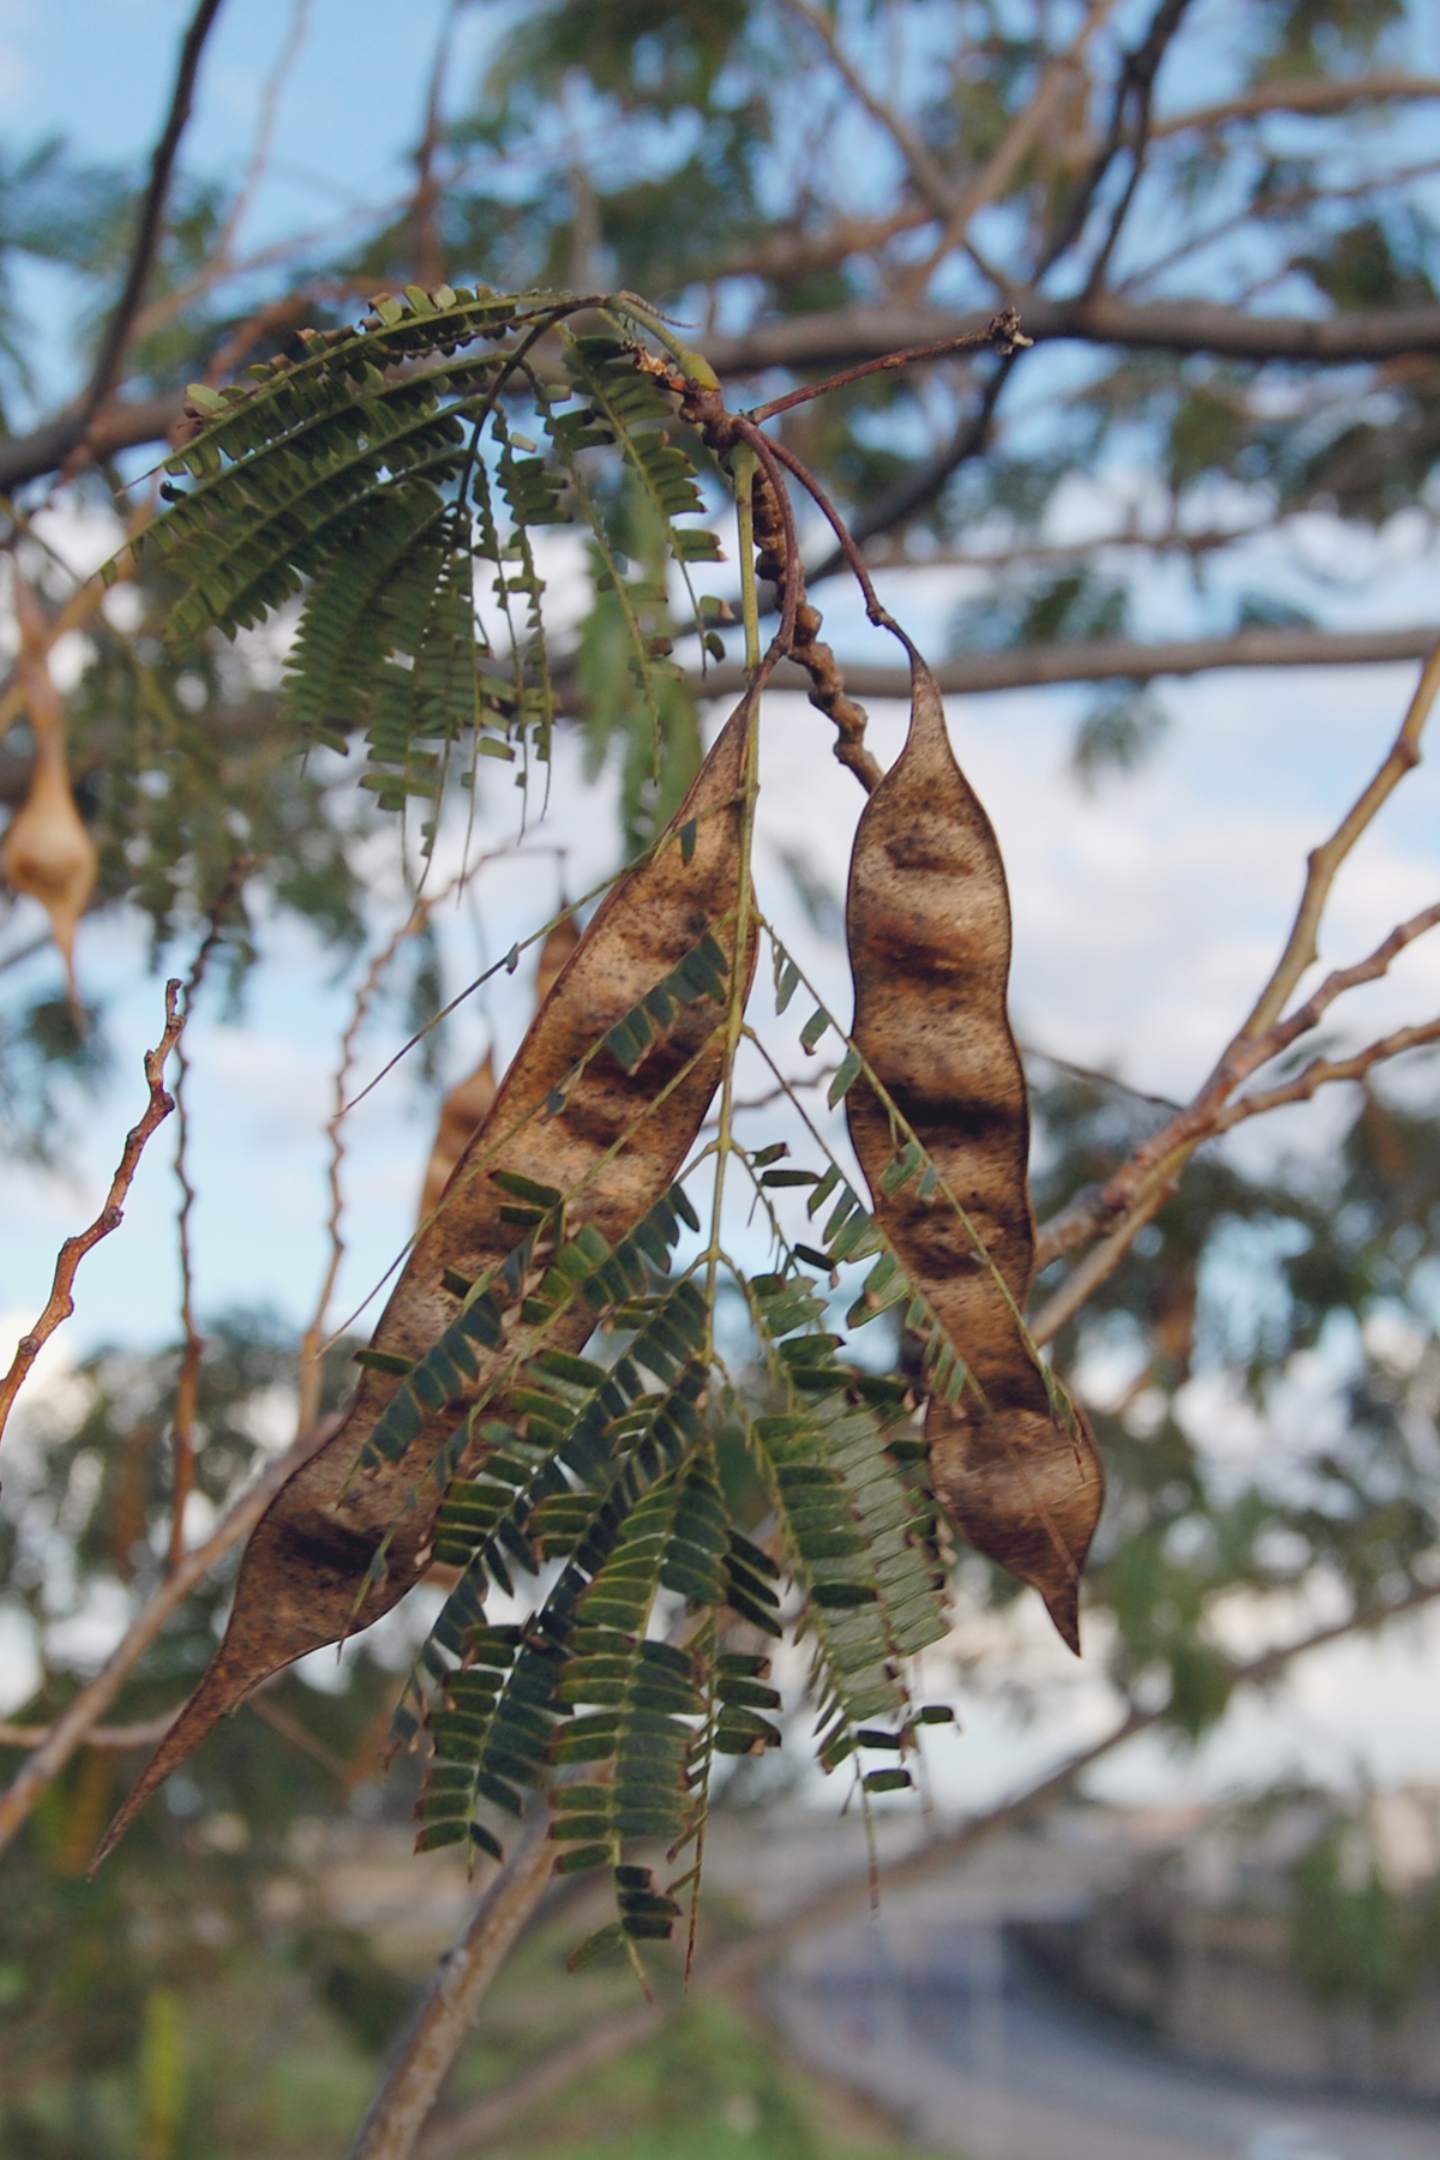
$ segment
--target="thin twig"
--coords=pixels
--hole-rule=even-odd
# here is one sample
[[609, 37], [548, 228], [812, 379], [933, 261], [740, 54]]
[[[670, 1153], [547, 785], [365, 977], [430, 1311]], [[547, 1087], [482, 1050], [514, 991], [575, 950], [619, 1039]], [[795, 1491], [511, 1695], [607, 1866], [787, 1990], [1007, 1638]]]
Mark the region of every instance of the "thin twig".
[[443, 122], [444, 91], [456, 23], [463, 0], [450, 0], [436, 47], [427, 90], [422, 138], [415, 158], [417, 177], [410, 213], [413, 236], [415, 278], [427, 290], [443, 282], [445, 268], [440, 214], [441, 192], [435, 169]]
[[[86, 1733], [84, 1744], [92, 1748], [118, 1751], [150, 1747], [162, 1738], [174, 1720], [174, 1711], [170, 1710], [150, 1719], [124, 1725], [96, 1725]], [[0, 1721], [0, 1748], [37, 1750], [49, 1741], [56, 1729], [54, 1723], [38, 1725]]]
[[121, 295], [107, 325], [91, 380], [79, 403], [79, 430], [81, 437], [114, 388], [135, 319], [162, 239], [164, 214], [179, 145], [190, 116], [194, 90], [203, 49], [219, 11], [221, 0], [200, 0], [181, 45], [176, 78], [164, 127], [153, 152], [150, 177]]
[[409, 2160], [442, 2085], [471, 2026], [480, 2003], [522, 1929], [538, 1905], [552, 1876], [556, 1851], [549, 1837], [549, 1808], [536, 1806], [508, 1859], [449, 1950], [440, 1959], [349, 2151], [346, 2160]]
[[74, 1312], [73, 1287], [80, 1262], [93, 1247], [119, 1227], [123, 1219], [123, 1206], [148, 1139], [175, 1107], [163, 1084], [164, 1066], [185, 1024], [178, 1005], [182, 985], [176, 978], [165, 985], [165, 1029], [155, 1050], [145, 1053], [143, 1064], [150, 1095], [141, 1118], [128, 1134], [104, 1204], [92, 1224], [61, 1244], [49, 1299], [32, 1329], [20, 1338], [11, 1367], [0, 1385], [0, 1437], [2, 1439], [12, 1406], [43, 1345]]
[[1250, 1038], [1272, 1026], [1299, 980], [1317, 956], [1317, 937], [1321, 917], [1339, 868], [1391, 793], [1420, 761], [1420, 741], [1440, 687], [1440, 646], [1437, 642], [1423, 668], [1395, 741], [1372, 779], [1327, 841], [1310, 855], [1306, 879], [1295, 921], [1279, 962], [1238, 1033]]
[[1096, 0], [1070, 47], [1052, 59], [1029, 101], [1014, 118], [978, 173], [959, 190], [952, 190], [946, 223], [940, 239], [927, 257], [906, 279], [907, 290], [923, 289], [952, 249], [964, 243], [970, 225], [981, 210], [997, 199], [1008, 187], [1066, 95], [1084, 58], [1086, 48], [1113, 11], [1117, 0]]
[[1242, 1083], [1307, 1031], [1343, 991], [1382, 976], [1398, 952], [1440, 921], [1440, 905], [1427, 908], [1397, 927], [1365, 960], [1333, 972], [1287, 1019], [1281, 1017], [1289, 997], [1318, 954], [1318, 931], [1338, 871], [1389, 796], [1420, 760], [1420, 740], [1440, 685], [1439, 646], [1426, 663], [1394, 742], [1380, 766], [1327, 840], [1312, 851], [1298, 909], [1280, 957], [1250, 1011], [1191, 1103], [1135, 1151], [1104, 1185], [1080, 1198], [1047, 1226], [1036, 1247], [1040, 1266], [1105, 1230], [1107, 1234], [1043, 1306], [1031, 1330], [1039, 1342], [1052, 1339], [1120, 1263], [1143, 1228], [1160, 1212], [1190, 1156], [1219, 1130], [1227, 1106]]
[[193, 1262], [189, 1221], [197, 1195], [188, 1177], [187, 1146], [189, 1129], [185, 1091], [190, 1067], [184, 1035], [211, 958], [223, 934], [222, 920], [252, 867], [252, 858], [242, 855], [234, 860], [210, 910], [207, 929], [186, 982], [180, 1006], [181, 1031], [176, 1040], [176, 1076], [174, 1092], [177, 1132], [174, 1168], [181, 1195], [176, 1224], [180, 1281], [180, 1318], [183, 1342], [173, 1421], [173, 1489], [169, 1554], [171, 1567], [178, 1565], [183, 1554], [184, 1510], [194, 1482], [195, 1460], [194, 1436], [197, 1417], [199, 1378], [206, 1343], [196, 1324], [193, 1302]]
[[872, 375], [962, 353], [995, 350], [1003, 356], [1016, 349], [1027, 347], [1031, 342], [1022, 332], [1020, 315], [1012, 306], [998, 313], [984, 329], [858, 363], [819, 381], [806, 384], [745, 414], [752, 423], [762, 423], [786, 411]]
[[1216, 1134], [1224, 1133], [1245, 1120], [1290, 1104], [1308, 1101], [1324, 1086], [1343, 1082], [1364, 1080], [1377, 1065], [1391, 1060], [1411, 1050], [1440, 1043], [1440, 1018], [1400, 1028], [1343, 1058], [1316, 1058], [1291, 1080], [1239, 1099], [1222, 1112], [1215, 1125]]

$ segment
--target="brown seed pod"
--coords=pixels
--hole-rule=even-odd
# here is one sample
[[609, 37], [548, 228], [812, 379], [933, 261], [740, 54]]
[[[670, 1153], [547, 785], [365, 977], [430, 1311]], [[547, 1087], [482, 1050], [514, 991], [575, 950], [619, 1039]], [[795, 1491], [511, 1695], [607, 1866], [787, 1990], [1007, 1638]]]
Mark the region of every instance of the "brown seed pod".
[[[513, 1250], [519, 1233], [501, 1212], [511, 1202], [489, 1173], [512, 1173], [575, 1197], [565, 1214], [567, 1235], [589, 1224], [615, 1245], [667, 1190], [689, 1154], [724, 1065], [723, 1013], [708, 996], [679, 1008], [632, 1071], [603, 1046], [574, 1079], [576, 1065], [709, 933], [729, 956], [735, 953], [743, 786], [755, 707], [748, 697], [727, 722], [675, 817], [649, 855], [612, 888], [560, 973], [450, 1181], [439, 1212], [420, 1234], [372, 1339], [372, 1349], [401, 1361], [418, 1361], [456, 1317], [463, 1301], [446, 1280], [476, 1281]], [[356, 1470], [362, 1449], [401, 1383], [396, 1373], [368, 1367], [339, 1429], [280, 1488], [246, 1547], [226, 1636], [200, 1686], [168, 1733], [96, 1852], [97, 1867], [153, 1790], [260, 1682], [311, 1650], [341, 1641], [388, 1612], [427, 1569], [442, 1487], [428, 1473], [477, 1394], [535, 1338], [513, 1325], [502, 1350], [476, 1350], [479, 1370], [463, 1396], [426, 1412], [420, 1432], [398, 1461]], [[579, 1350], [594, 1327], [594, 1313], [579, 1307], [562, 1311], [543, 1339], [550, 1346]], [[746, 989], [754, 972], [754, 930], [737, 962]], [[566, 1107], [554, 1116], [539, 1115], [563, 1085]], [[368, 1571], [383, 1546], [387, 1572], [377, 1583]]]
[[443, 1099], [434, 1143], [425, 1174], [418, 1217], [422, 1226], [434, 1211], [467, 1144], [486, 1118], [498, 1092], [492, 1052], [487, 1052], [476, 1068]]
[[[490, 1111], [497, 1092], [493, 1053], [488, 1051], [475, 1069], [449, 1092], [442, 1103], [436, 1137], [426, 1170], [419, 1211], [419, 1221], [422, 1226], [434, 1211], [467, 1144]], [[544, 1004], [561, 972], [579, 942], [580, 932], [573, 913], [567, 913], [555, 924], [541, 945], [535, 999], [537, 1011]]]
[[75, 804], [66, 756], [64, 707], [49, 670], [47, 626], [36, 599], [17, 569], [14, 573], [15, 602], [21, 642], [17, 671], [35, 741], [35, 762], [27, 797], [8, 826], [0, 852], [0, 864], [13, 890], [39, 900], [46, 910], [65, 968], [68, 998], [78, 1023], [82, 1016], [74, 968], [74, 931], [92, 898], [99, 872], [98, 850]]
[[[1049, 1390], [1019, 1326], [1034, 1274], [1034, 1229], [1027, 1184], [1029, 1127], [1026, 1082], [1006, 1010], [1012, 922], [1003, 864], [989, 819], [954, 760], [937, 685], [922, 661], [912, 654], [912, 722], [904, 749], [861, 815], [853, 850], [847, 901], [847, 932], [855, 989], [854, 1042], [933, 1163], [941, 1187], [920, 1198], [927, 1181], [919, 1175], [887, 1194], [883, 1176], [905, 1143], [879, 1095], [861, 1076], [845, 1098], [852, 1141], [872, 1191], [877, 1219], [909, 1275], [968, 1366], [972, 1381], [956, 1406], [932, 1396], [925, 1426], [933, 1485], [946, 1513], [973, 1545], [1039, 1591], [1063, 1639], [1078, 1652], [1078, 1586], [1103, 1497], [1103, 1473], [1092, 1435], [1078, 1410], [1074, 1430], [1052, 1410]], [[990, 1265], [981, 1260], [959, 1209], [983, 1243]]]

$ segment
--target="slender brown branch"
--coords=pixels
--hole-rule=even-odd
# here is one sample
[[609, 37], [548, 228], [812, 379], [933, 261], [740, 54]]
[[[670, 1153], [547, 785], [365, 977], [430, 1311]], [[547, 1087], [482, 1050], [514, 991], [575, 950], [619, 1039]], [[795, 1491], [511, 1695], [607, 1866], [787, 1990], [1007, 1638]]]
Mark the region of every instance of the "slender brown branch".
[[173, 1421], [173, 1488], [169, 1555], [172, 1568], [182, 1559], [185, 1507], [194, 1482], [199, 1380], [205, 1345], [195, 1320], [193, 1300], [193, 1260], [190, 1236], [190, 1217], [197, 1196], [188, 1176], [188, 1116], [185, 1094], [190, 1065], [183, 1036], [212, 956], [223, 935], [223, 920], [252, 866], [251, 857], [236, 857], [210, 910], [207, 931], [199, 947], [185, 985], [180, 1008], [181, 1031], [176, 1040], [176, 1078], [174, 1092], [177, 1134], [174, 1168], [181, 1195], [176, 1224], [180, 1281], [180, 1318], [183, 1342]]
[[1298, 911], [1279, 959], [1253, 1007], [1189, 1105], [1141, 1145], [1101, 1188], [1083, 1195], [1045, 1228], [1037, 1242], [1037, 1261], [1042, 1266], [1105, 1230], [1104, 1238], [1071, 1273], [1036, 1315], [1032, 1331], [1038, 1343], [1052, 1339], [1117, 1267], [1144, 1226], [1158, 1214], [1194, 1151], [1217, 1133], [1237, 1087], [1306, 1032], [1345, 990], [1379, 978], [1402, 949], [1440, 921], [1440, 906], [1431, 906], [1400, 925], [1364, 960], [1334, 972], [1287, 1018], [1280, 1017], [1291, 993], [1318, 954], [1317, 937], [1326, 902], [1340, 867], [1396, 786], [1419, 761], [1421, 735], [1440, 686], [1440, 651], [1437, 647], [1425, 665], [1393, 745], [1328, 840], [1312, 852]]
[[816, 382], [809, 383], [748, 412], [746, 417], [757, 424], [873, 374], [887, 372], [964, 352], [994, 350], [1003, 355], [1032, 343], [1021, 331], [1020, 317], [1014, 308], [1007, 308], [992, 318], [983, 331], [975, 331], [932, 345], [902, 350], [855, 365]]
[[[1118, 294], [1055, 298], [1018, 290], [1013, 296], [1036, 343], [1064, 342], [1328, 367], [1440, 353], [1440, 305], [1388, 310], [1341, 309], [1324, 316], [1268, 315], [1184, 297], [1135, 303]], [[748, 378], [772, 368], [839, 368], [895, 349], [940, 344], [983, 327], [990, 311], [950, 312], [928, 305], [912, 309], [868, 303], [843, 310], [764, 320], [735, 335], [707, 342], [707, 356], [722, 379]], [[76, 405], [68, 406], [27, 433], [0, 440], [0, 492], [9, 492], [60, 467], [82, 438], [97, 457], [163, 442], [184, 413], [184, 393], [168, 392], [153, 398], [112, 405], [83, 428]]]
[[[257, 1716], [300, 1751], [312, 1757], [347, 1787], [353, 1782], [352, 1766], [316, 1738], [301, 1721], [279, 1706], [262, 1687], [245, 1704], [245, 1710]], [[126, 1725], [93, 1725], [83, 1736], [84, 1747], [117, 1752], [151, 1747], [164, 1737], [177, 1716], [174, 1708], [155, 1717]], [[56, 1724], [36, 1725], [0, 1721], [0, 1747], [34, 1751], [46, 1745], [56, 1730]]]
[[1262, 83], [1216, 103], [1175, 113], [1157, 122], [1152, 131], [1156, 138], [1210, 129], [1236, 119], [1252, 119], [1278, 112], [1299, 116], [1326, 117], [1363, 103], [1440, 100], [1440, 77], [1412, 75], [1398, 70], [1379, 70], [1366, 77], [1308, 77]]
[[[420, 2147], [420, 2160], [465, 2160], [485, 2150], [523, 2115], [583, 2074], [617, 2058], [658, 2030], [670, 2014], [664, 2006], [641, 2004], [590, 2026], [565, 2052], [551, 2054], [513, 2080], [437, 2125]], [[1151, 1709], [1128, 1707], [1107, 1733], [1062, 1760], [1028, 1786], [991, 1809], [933, 1837], [885, 1869], [883, 1890], [921, 1883], [967, 1859], [997, 1835], [1036, 1816], [1071, 1789], [1096, 1764], [1168, 1718], [1174, 1705], [1168, 1700]], [[852, 1914], [870, 1902], [869, 1873], [826, 1886], [773, 1921], [698, 1959], [696, 1982], [725, 1987], [742, 1982], [797, 1941]], [[1420, 1582], [1389, 1601], [1355, 1609], [1342, 1619], [1229, 1667], [1230, 1690], [1268, 1685], [1299, 1659], [1355, 1633], [1371, 1632], [1440, 1601], [1440, 1583]]]
[[1347, 1081], [1363, 1081], [1375, 1067], [1411, 1050], [1440, 1043], [1440, 1018], [1399, 1028], [1347, 1057], [1313, 1059], [1294, 1079], [1244, 1097], [1228, 1106], [1215, 1123], [1217, 1135], [1248, 1119], [1290, 1104], [1309, 1100], [1324, 1086]]
[[948, 220], [956, 208], [955, 190], [942, 164], [902, 115], [876, 96], [864, 72], [850, 60], [840, 39], [835, 22], [810, 0], [783, 0], [789, 11], [801, 19], [824, 45], [832, 65], [860, 105], [889, 136], [900, 153], [921, 196], [936, 215]]
[[[1088, 640], [1022, 648], [993, 655], [970, 655], [941, 663], [932, 672], [946, 695], [988, 695], [1012, 690], [1118, 680], [1143, 682], [1165, 677], [1184, 678], [1226, 670], [1363, 666], [1425, 660], [1435, 647], [1436, 629], [1431, 625], [1355, 632], [1260, 628], [1242, 630], [1231, 635], [1147, 642], [1118, 639]], [[845, 666], [846, 681], [857, 697], [909, 699], [907, 670], [856, 661]], [[716, 697], [733, 695], [743, 683], [743, 670], [725, 663], [693, 678], [696, 688]], [[847, 565], [840, 550], [807, 576], [807, 583]], [[800, 688], [793, 673], [782, 666], [776, 674], [776, 689]], [[864, 521], [858, 521], [852, 536], [860, 539]]]
[[49, 1300], [32, 1328], [19, 1340], [11, 1367], [0, 1384], [0, 1439], [4, 1432], [15, 1400], [43, 1345], [74, 1312], [73, 1289], [78, 1267], [87, 1253], [122, 1224], [124, 1204], [148, 1139], [175, 1107], [163, 1084], [164, 1066], [184, 1027], [184, 1018], [178, 1007], [182, 984], [176, 979], [167, 983], [165, 993], [165, 1029], [155, 1049], [145, 1054], [143, 1064], [150, 1095], [140, 1120], [127, 1134], [122, 1154], [100, 1213], [86, 1229], [65, 1240], [59, 1251]]
[[1115, 0], [1095, 0], [1070, 47], [1052, 59], [1030, 99], [1014, 118], [978, 172], [960, 189], [952, 190], [942, 234], [926, 260], [906, 282], [910, 290], [923, 290], [941, 263], [956, 245], [962, 244], [971, 223], [985, 207], [997, 200], [1009, 187], [1071, 88], [1090, 42], [1114, 11]]
[[549, 1810], [538, 1806], [513, 1846], [507, 1862], [449, 1950], [441, 1958], [350, 2149], [346, 2160], [408, 2160], [483, 1998], [522, 1929], [538, 1905], [553, 1874], [555, 1849], [549, 1837]]
[[182, 42], [176, 78], [166, 119], [152, 156], [151, 171], [122, 292], [106, 327], [92, 377], [78, 404], [76, 441], [83, 440], [91, 421], [114, 389], [130, 335], [161, 241], [165, 211], [178, 150], [189, 119], [202, 52], [219, 11], [221, 0], [200, 0]]
[[1296, 919], [1279, 962], [1239, 1032], [1247, 1039], [1263, 1032], [1275, 1022], [1302, 975], [1317, 957], [1317, 937], [1320, 921], [1338, 870], [1391, 793], [1420, 760], [1420, 739], [1440, 688], [1440, 646], [1437, 642], [1429, 654], [1396, 737], [1380, 767], [1329, 839], [1312, 853]]
[[463, 0], [450, 0], [438, 39], [428, 83], [422, 138], [415, 158], [417, 179], [410, 214], [413, 236], [415, 276], [419, 284], [429, 289], [443, 281], [445, 269], [440, 217], [441, 191], [435, 168], [443, 125], [444, 91], [456, 23]]

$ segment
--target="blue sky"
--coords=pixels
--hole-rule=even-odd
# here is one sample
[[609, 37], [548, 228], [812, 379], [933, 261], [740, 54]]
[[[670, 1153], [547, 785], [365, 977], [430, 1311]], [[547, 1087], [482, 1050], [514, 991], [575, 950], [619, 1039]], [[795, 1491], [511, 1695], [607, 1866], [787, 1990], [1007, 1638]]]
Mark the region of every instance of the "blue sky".
[[[1166, 691], [1177, 725], [1163, 753], [1140, 775], [1086, 798], [1067, 773], [1076, 700], [1030, 692], [957, 704], [950, 714], [958, 750], [991, 810], [1007, 853], [1016, 907], [1015, 1009], [1022, 1036], [1083, 1062], [1108, 1061], [1142, 1085], [1179, 1094], [1195, 1084], [1265, 974], [1295, 904], [1306, 850], [1333, 824], [1390, 741], [1416, 671], [1381, 668], [1328, 675], [1221, 676]], [[311, 937], [291, 927], [274, 933], [237, 1025], [202, 1009], [191, 1032], [197, 1294], [201, 1313], [264, 1302], [303, 1323], [323, 1269], [324, 1129], [336, 1052], [355, 987]], [[413, 0], [402, 16], [380, 0], [312, 0], [310, 36], [286, 88], [275, 160], [246, 230], [256, 246], [345, 205], [397, 195], [445, 0]], [[0, 0], [0, 123], [19, 145], [58, 129], [86, 156], [142, 167], [169, 93], [176, 39], [191, 0]], [[110, 918], [82, 930], [78, 965], [117, 1050], [114, 1085], [81, 1123], [73, 1155], [58, 1173], [11, 1175], [14, 1204], [0, 1223], [0, 1344], [39, 1310], [58, 1240], [92, 1215], [142, 1095], [139, 1056], [158, 1034], [161, 992], [134, 925]], [[776, 698], [768, 716], [761, 870], [765, 900], [843, 1013], [843, 957], [803, 925], [779, 862], [795, 849], [839, 892], [859, 795], [831, 758], [823, 723], [799, 701]], [[41, 1365], [36, 1384], [103, 1339], [172, 1340], [176, 1284], [172, 1128], [160, 1134], [137, 1178], [123, 1229], [85, 1262], [76, 1317]], [[403, 1072], [349, 1123], [347, 1256], [331, 1320], [341, 1320], [389, 1263], [409, 1222], [433, 1126], [433, 1106]], [[1408, 782], [1339, 881], [1323, 953], [1330, 965], [1368, 951], [1396, 920], [1435, 898], [1440, 759]], [[238, 175], [246, 166], [264, 83], [293, 20], [290, 0], [230, 0], [208, 51], [188, 154], [197, 169]], [[1335, 622], [1420, 620], [1434, 612], [1433, 563], [1415, 563], [1403, 530], [1363, 544], [1314, 522], [1310, 546], [1356, 581], [1332, 603]], [[582, 783], [572, 746], [561, 745], [552, 833], [568, 849], [571, 891], [615, 867], [610, 783]], [[500, 867], [478, 889], [491, 957], [554, 909], [553, 870], [534, 861]], [[1440, 1007], [1440, 952], [1418, 947], [1353, 1009], [1353, 1041]], [[491, 1024], [508, 1050], [525, 1022], [526, 971], [446, 1031], [448, 1069], [457, 1076], [485, 1048]], [[1240, 1144], [1292, 1148], [1322, 1165], [1335, 1111], [1321, 1103]], [[1403, 1659], [1366, 1683], [1393, 1763], [1399, 1756]], [[38, 275], [22, 291], [32, 315], [56, 309], [54, 395], [68, 387], [61, 319], [76, 295]], [[374, 930], [383, 938], [405, 908], [393, 852], [379, 846], [374, 861]], [[938, 573], [911, 584], [910, 617], [933, 635], [959, 595]], [[456, 982], [477, 971], [474, 923], [460, 910], [445, 919], [446, 953]], [[398, 1013], [382, 1004], [362, 1044], [358, 1072], [366, 1078], [397, 1046]], [[1141, 597], [1146, 630], [1162, 635], [1185, 601], [1172, 579], [1157, 575]], [[477, 66], [501, 9], [472, 9], [463, 17], [458, 71]], [[1091, 529], [1106, 507], [1077, 493], [1060, 502], [1055, 537]], [[55, 528], [80, 563], [99, 559], [109, 540], [96, 521]], [[513, 798], [496, 788], [481, 825], [487, 844], [513, 838]], [[6, 992], [39, 993], [55, 974], [47, 953], [6, 977]], [[872, 738], [882, 759], [898, 748], [904, 715], [878, 706]], [[0, 924], [0, 947], [29, 940], [32, 921], [19, 910]], [[865, 657], [855, 609], [825, 596]], [[804, 1065], [793, 1038], [773, 1037], [789, 1071]]]

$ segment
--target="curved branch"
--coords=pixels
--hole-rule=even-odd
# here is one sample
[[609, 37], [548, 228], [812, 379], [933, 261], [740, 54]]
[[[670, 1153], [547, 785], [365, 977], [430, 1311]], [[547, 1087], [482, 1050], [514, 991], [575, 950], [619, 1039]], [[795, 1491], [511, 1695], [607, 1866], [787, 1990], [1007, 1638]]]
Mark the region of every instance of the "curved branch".
[[77, 404], [75, 447], [83, 440], [90, 423], [114, 386], [161, 240], [165, 209], [180, 142], [189, 119], [202, 52], [223, 0], [200, 0], [183, 40], [169, 112], [152, 156], [151, 172], [125, 282], [119, 300], [107, 325], [91, 380]]
[[[1188, 677], [1227, 669], [1372, 665], [1427, 659], [1437, 644], [1434, 625], [1358, 632], [1329, 632], [1302, 628], [1250, 628], [1226, 637], [1179, 639], [1154, 643], [1109, 639], [1030, 647], [993, 655], [973, 655], [943, 663], [932, 671], [942, 691], [950, 695], [978, 695], [1028, 688], [1118, 680], [1142, 682], [1161, 677]], [[909, 681], [904, 669], [858, 662], [845, 665], [846, 684], [857, 697], [909, 699]], [[731, 697], [743, 686], [743, 670], [728, 662], [693, 680], [695, 688], [706, 696]], [[776, 691], [799, 688], [794, 671], [782, 663], [773, 680]], [[818, 580], [818, 572], [807, 572], [807, 581]]]
[[73, 1287], [80, 1263], [89, 1251], [122, 1224], [124, 1204], [148, 1139], [176, 1106], [163, 1084], [164, 1067], [185, 1026], [185, 1014], [179, 1010], [180, 982], [172, 979], [165, 988], [165, 1029], [155, 1049], [146, 1053], [143, 1062], [149, 1093], [141, 1118], [129, 1132], [103, 1206], [90, 1226], [63, 1241], [57, 1260], [49, 1299], [34, 1326], [19, 1340], [11, 1366], [0, 1383], [0, 1439], [4, 1433], [14, 1403], [44, 1344], [74, 1311]]

